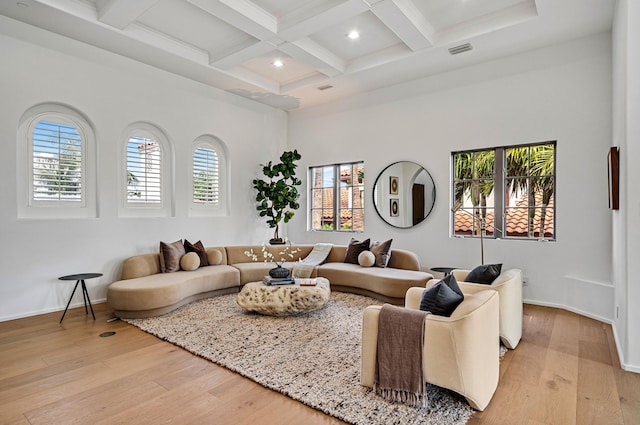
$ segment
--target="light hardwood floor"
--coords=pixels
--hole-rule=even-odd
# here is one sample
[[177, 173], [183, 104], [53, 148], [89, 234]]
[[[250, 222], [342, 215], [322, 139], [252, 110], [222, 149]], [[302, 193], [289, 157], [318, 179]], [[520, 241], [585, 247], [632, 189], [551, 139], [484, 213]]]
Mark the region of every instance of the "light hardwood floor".
[[[106, 323], [111, 314], [105, 304], [95, 305], [96, 321], [85, 315], [84, 308], [70, 309], [62, 324], [58, 324], [60, 312], [0, 323], [0, 424], [177, 424], [341, 424], [337, 420], [250, 381], [120, 321]], [[620, 370], [610, 326], [566, 311], [527, 305], [525, 309], [524, 336], [518, 348], [507, 353], [501, 363], [499, 388], [487, 409], [474, 415], [469, 424], [565, 425], [576, 424], [640, 424], [640, 375]], [[108, 337], [98, 336], [106, 331], [116, 331], [115, 335]]]

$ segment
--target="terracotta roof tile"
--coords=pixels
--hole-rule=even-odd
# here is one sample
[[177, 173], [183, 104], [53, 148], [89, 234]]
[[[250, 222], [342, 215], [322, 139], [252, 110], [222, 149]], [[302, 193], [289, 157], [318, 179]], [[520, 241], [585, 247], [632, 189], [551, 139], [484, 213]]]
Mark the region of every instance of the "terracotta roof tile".
[[[507, 208], [505, 220], [506, 222], [505, 228], [506, 236], [515, 237], [528, 237], [528, 217], [527, 198], [524, 196], [516, 202], [515, 206]], [[473, 216], [462, 211], [457, 211], [455, 215], [455, 235], [469, 235], [473, 234], [472, 230], [473, 222]], [[553, 238], [553, 217], [554, 199], [552, 198], [546, 210], [545, 217], [544, 238]], [[540, 235], [539, 229], [541, 222], [541, 218], [542, 208], [537, 208], [533, 219], [534, 237], [539, 239]], [[486, 218], [487, 226], [485, 235], [493, 235], [493, 211], [488, 209]]]

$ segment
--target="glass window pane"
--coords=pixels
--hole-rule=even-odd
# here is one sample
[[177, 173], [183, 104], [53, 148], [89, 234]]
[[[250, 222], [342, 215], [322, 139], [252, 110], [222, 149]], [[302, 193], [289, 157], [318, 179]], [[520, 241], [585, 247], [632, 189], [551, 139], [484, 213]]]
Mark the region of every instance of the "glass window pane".
[[323, 206], [323, 190], [321, 189], [312, 189], [311, 191], [311, 195], [310, 204], [312, 209], [321, 209]]
[[351, 165], [341, 165], [339, 168], [340, 187], [348, 186], [353, 184], [352, 176], [352, 172], [353, 170]]
[[488, 178], [493, 179], [494, 171], [494, 160], [495, 154], [493, 150], [489, 151], [485, 151], [477, 152], [474, 155], [474, 160], [471, 178], [477, 179], [478, 178]]
[[505, 229], [506, 236], [513, 237], [521, 237], [525, 238], [529, 237], [529, 209], [520, 207], [511, 207], [506, 209], [505, 220]]
[[311, 228], [313, 230], [322, 230], [322, 210], [314, 210], [312, 211]]
[[345, 209], [341, 210], [340, 219], [340, 230], [346, 231], [351, 230], [352, 230], [353, 226], [352, 217], [352, 211], [350, 210], [343, 210]]
[[332, 167], [324, 167], [323, 170], [323, 181], [322, 186], [325, 187], [330, 188], [334, 187], [334, 168]]
[[360, 232], [364, 231], [364, 210], [360, 209], [355, 209], [353, 212], [353, 231], [356, 231]]
[[311, 187], [314, 188], [321, 188], [323, 184], [323, 169], [318, 167], [313, 167], [315, 168], [311, 168], [311, 182], [312, 180]]
[[333, 230], [334, 220], [334, 213], [332, 209], [326, 209], [322, 210], [322, 229], [325, 230]]
[[523, 177], [529, 175], [529, 147], [516, 147], [514, 148], [510, 148], [505, 150], [506, 162], [506, 177]]
[[459, 180], [470, 179], [472, 176], [472, 153], [467, 152], [465, 153], [459, 153], [454, 156], [454, 179]]

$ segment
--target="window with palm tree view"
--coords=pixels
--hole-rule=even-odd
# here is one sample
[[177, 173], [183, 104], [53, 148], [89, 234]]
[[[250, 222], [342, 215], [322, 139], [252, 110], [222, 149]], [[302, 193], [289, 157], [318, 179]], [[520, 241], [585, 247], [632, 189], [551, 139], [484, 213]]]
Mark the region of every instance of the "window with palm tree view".
[[453, 236], [479, 237], [482, 231], [483, 237], [498, 238], [548, 240], [556, 240], [555, 219], [555, 189], [556, 185], [555, 162], [556, 142], [546, 142], [541, 144], [502, 147], [483, 150], [452, 152], [453, 170]]
[[311, 167], [309, 171], [310, 175], [310, 230], [345, 231], [364, 232], [364, 163], [360, 162], [348, 163]]

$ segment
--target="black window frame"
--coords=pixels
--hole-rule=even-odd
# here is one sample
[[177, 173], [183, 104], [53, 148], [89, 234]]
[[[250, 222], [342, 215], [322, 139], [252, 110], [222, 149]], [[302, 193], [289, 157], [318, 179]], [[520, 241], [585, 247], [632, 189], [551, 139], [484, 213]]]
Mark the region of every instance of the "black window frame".
[[[557, 241], [557, 222], [556, 218], [557, 204], [557, 140], [532, 143], [457, 151], [451, 152], [451, 196], [452, 202], [450, 235], [454, 237], [473, 238], [480, 238], [479, 232], [483, 231], [483, 238], [518, 240]], [[492, 178], [488, 177], [488, 167], [479, 167], [485, 172], [468, 178], [457, 178], [456, 163], [457, 156], [467, 154], [478, 156], [484, 152], [493, 152], [493, 159]], [[477, 181], [476, 190], [482, 193], [481, 187], [483, 183], [490, 180], [494, 181], [491, 193], [493, 197], [493, 206], [487, 206], [480, 203], [476, 206], [462, 205], [460, 201], [460, 188]], [[541, 175], [531, 174], [531, 148], [552, 146], [552, 172]], [[527, 209], [527, 236], [507, 234], [507, 216], [514, 211]], [[507, 166], [508, 159], [507, 151], [519, 148], [527, 148], [527, 159], [526, 174], [511, 175], [507, 174], [514, 168]], [[512, 190], [513, 184], [518, 180], [527, 182], [521, 186], [527, 186], [527, 206], [514, 206], [506, 205], [506, 189]], [[549, 184], [552, 189], [551, 199], [554, 205], [543, 206], [531, 201], [532, 188], [536, 185], [531, 184], [533, 180], [545, 183], [539, 185], [545, 188], [543, 192], [548, 194]], [[470, 234], [456, 233], [456, 218], [462, 215], [471, 216], [472, 221]], [[550, 235], [543, 229], [542, 236], [538, 230], [536, 237], [535, 223], [542, 224], [545, 229], [550, 217], [552, 222], [552, 228]], [[493, 220], [482, 220], [491, 216]], [[475, 161], [471, 167], [475, 167]], [[541, 221], [540, 217], [546, 218]]]
[[[308, 167], [309, 184], [308, 191], [309, 200], [308, 203], [308, 230], [313, 231], [344, 232], [360, 233], [364, 232], [365, 224], [365, 213], [364, 188], [365, 162], [361, 160], [359, 161], [354, 161], [313, 166]], [[350, 167], [352, 170], [361, 166], [361, 172], [357, 169], [358, 179], [353, 179], [345, 186], [351, 189], [352, 202], [350, 207], [345, 208], [341, 207], [341, 188], [346, 187], [341, 185], [341, 170], [345, 167]], [[331, 168], [333, 182], [331, 186], [327, 186], [315, 187], [314, 172]], [[330, 227], [327, 229], [323, 211], [330, 209], [324, 208], [324, 197], [328, 190], [331, 194], [332, 198], [331, 218], [333, 218]], [[351, 210], [351, 227], [343, 229], [343, 225], [336, 226], [336, 217], [342, 217], [342, 210]], [[362, 229], [354, 229], [356, 214], [353, 212], [358, 212], [358, 216], [360, 216], [362, 221]], [[354, 202], [356, 189], [360, 197], [359, 201], [361, 206], [356, 207]], [[320, 225], [319, 228], [314, 228], [316, 219], [315, 216], [318, 211], [320, 216], [319, 221]], [[319, 193], [321, 199], [319, 209], [315, 203], [315, 195]]]

